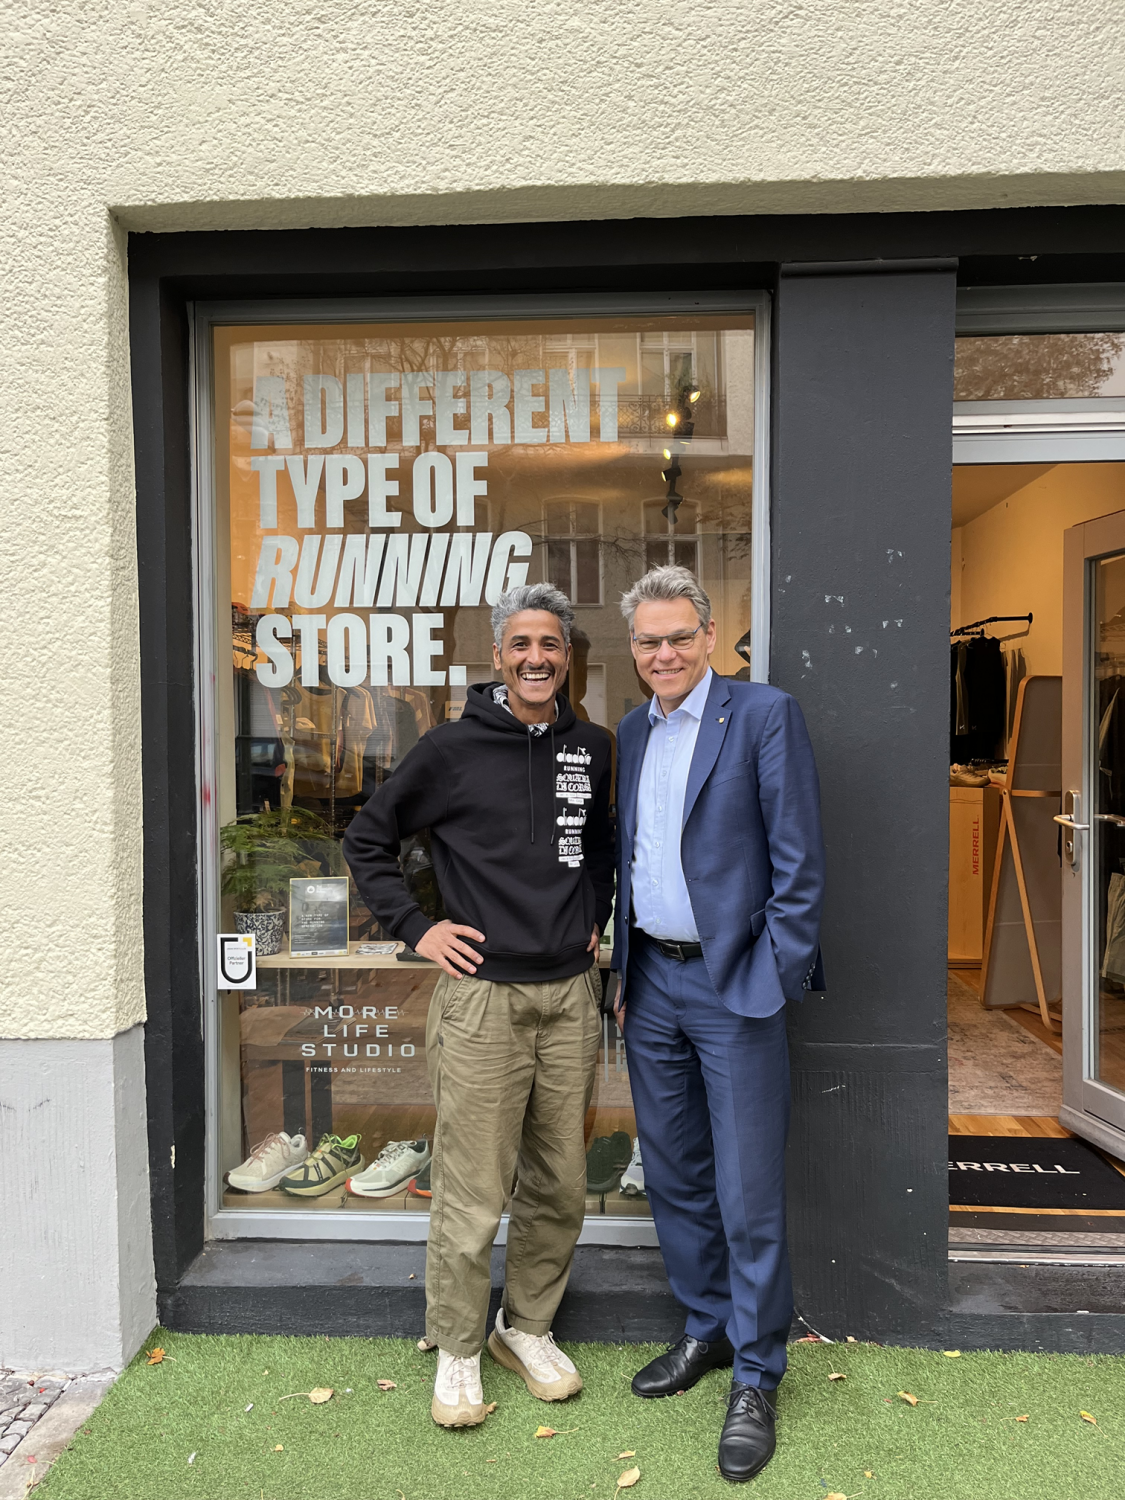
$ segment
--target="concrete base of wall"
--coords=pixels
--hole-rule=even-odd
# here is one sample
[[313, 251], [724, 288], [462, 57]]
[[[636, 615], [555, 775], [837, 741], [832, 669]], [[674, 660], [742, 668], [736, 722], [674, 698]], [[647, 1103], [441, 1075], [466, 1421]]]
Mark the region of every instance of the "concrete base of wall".
[[[160, 1295], [160, 1324], [184, 1332], [421, 1338], [425, 1324], [425, 1244], [231, 1241], [210, 1243], [197, 1258], [175, 1291]], [[684, 1313], [670, 1291], [657, 1250], [581, 1247], [576, 1252], [570, 1282], [554, 1324], [555, 1334], [570, 1341], [673, 1342], [683, 1331]], [[500, 1304], [505, 1251], [499, 1248], [492, 1255], [491, 1320]]]
[[123, 1368], [156, 1322], [150, 1207], [143, 1030], [139, 1025], [109, 1040], [0, 1040], [0, 1106], [4, 1143], [0, 1156], [0, 1202], [4, 1203], [3, 1293], [0, 1297], [0, 1366], [80, 1372]]

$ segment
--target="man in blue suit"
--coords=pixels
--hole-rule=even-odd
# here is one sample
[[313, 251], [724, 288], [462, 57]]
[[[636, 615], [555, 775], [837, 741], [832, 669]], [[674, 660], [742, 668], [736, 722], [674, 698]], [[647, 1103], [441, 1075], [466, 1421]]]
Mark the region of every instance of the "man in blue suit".
[[817, 944], [824, 875], [817, 774], [803, 716], [795, 700], [774, 687], [719, 678], [709, 667], [717, 636], [708, 597], [689, 570], [669, 565], [648, 572], [622, 599], [637, 670], [655, 696], [621, 720], [618, 733], [618, 881], [613, 968], [621, 977], [615, 1006], [626, 1040], [645, 1186], [672, 1290], [687, 1312], [686, 1333], [674, 1347], [638, 1372], [632, 1383], [638, 1397], [666, 1396], [687, 1389], [711, 1368], [733, 1366], [733, 1382], [719, 1446], [719, 1471], [730, 1481], [750, 1480], [766, 1466], [774, 1451], [775, 1392], [785, 1370], [792, 1305], [785, 1222], [784, 1153], [790, 1103], [784, 1003], [823, 985]]

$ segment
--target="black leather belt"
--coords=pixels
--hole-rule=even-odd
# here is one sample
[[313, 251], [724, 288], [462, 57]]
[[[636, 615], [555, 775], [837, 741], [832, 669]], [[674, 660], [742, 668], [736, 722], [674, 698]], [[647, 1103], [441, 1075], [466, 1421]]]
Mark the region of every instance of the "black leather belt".
[[702, 957], [703, 950], [700, 942], [676, 942], [653, 937], [642, 929], [634, 928], [634, 933], [648, 943], [652, 945], [666, 957], [682, 962]]

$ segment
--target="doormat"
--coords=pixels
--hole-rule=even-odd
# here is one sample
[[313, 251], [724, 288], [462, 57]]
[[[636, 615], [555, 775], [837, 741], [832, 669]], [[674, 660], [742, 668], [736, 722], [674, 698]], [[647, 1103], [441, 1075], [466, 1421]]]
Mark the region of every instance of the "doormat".
[[1030, 1137], [950, 1135], [949, 1140], [950, 1203], [956, 1205], [1036, 1209], [1125, 1210], [1125, 1177], [1108, 1164], [1094, 1149], [1078, 1139]]

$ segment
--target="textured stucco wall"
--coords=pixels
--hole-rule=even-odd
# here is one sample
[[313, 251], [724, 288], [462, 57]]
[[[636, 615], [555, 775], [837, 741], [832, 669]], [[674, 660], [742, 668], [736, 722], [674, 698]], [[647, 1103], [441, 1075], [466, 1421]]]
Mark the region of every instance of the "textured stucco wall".
[[6, 645], [0, 695], [6, 729], [0, 891], [5, 953], [0, 969], [0, 1037], [106, 1037], [142, 1018], [137, 664], [123, 230], [490, 221], [748, 212], [935, 209], [1125, 199], [1125, 154], [1118, 117], [1124, 53], [1119, 6], [1105, 0], [1067, 8], [1052, 0], [767, 0], [615, 0], [495, 0], [330, 4], [312, 0], [185, 4], [179, 0], [30, 4], [0, 4], [0, 66], [5, 110], [0, 251], [5, 269], [0, 348], [0, 609]]

